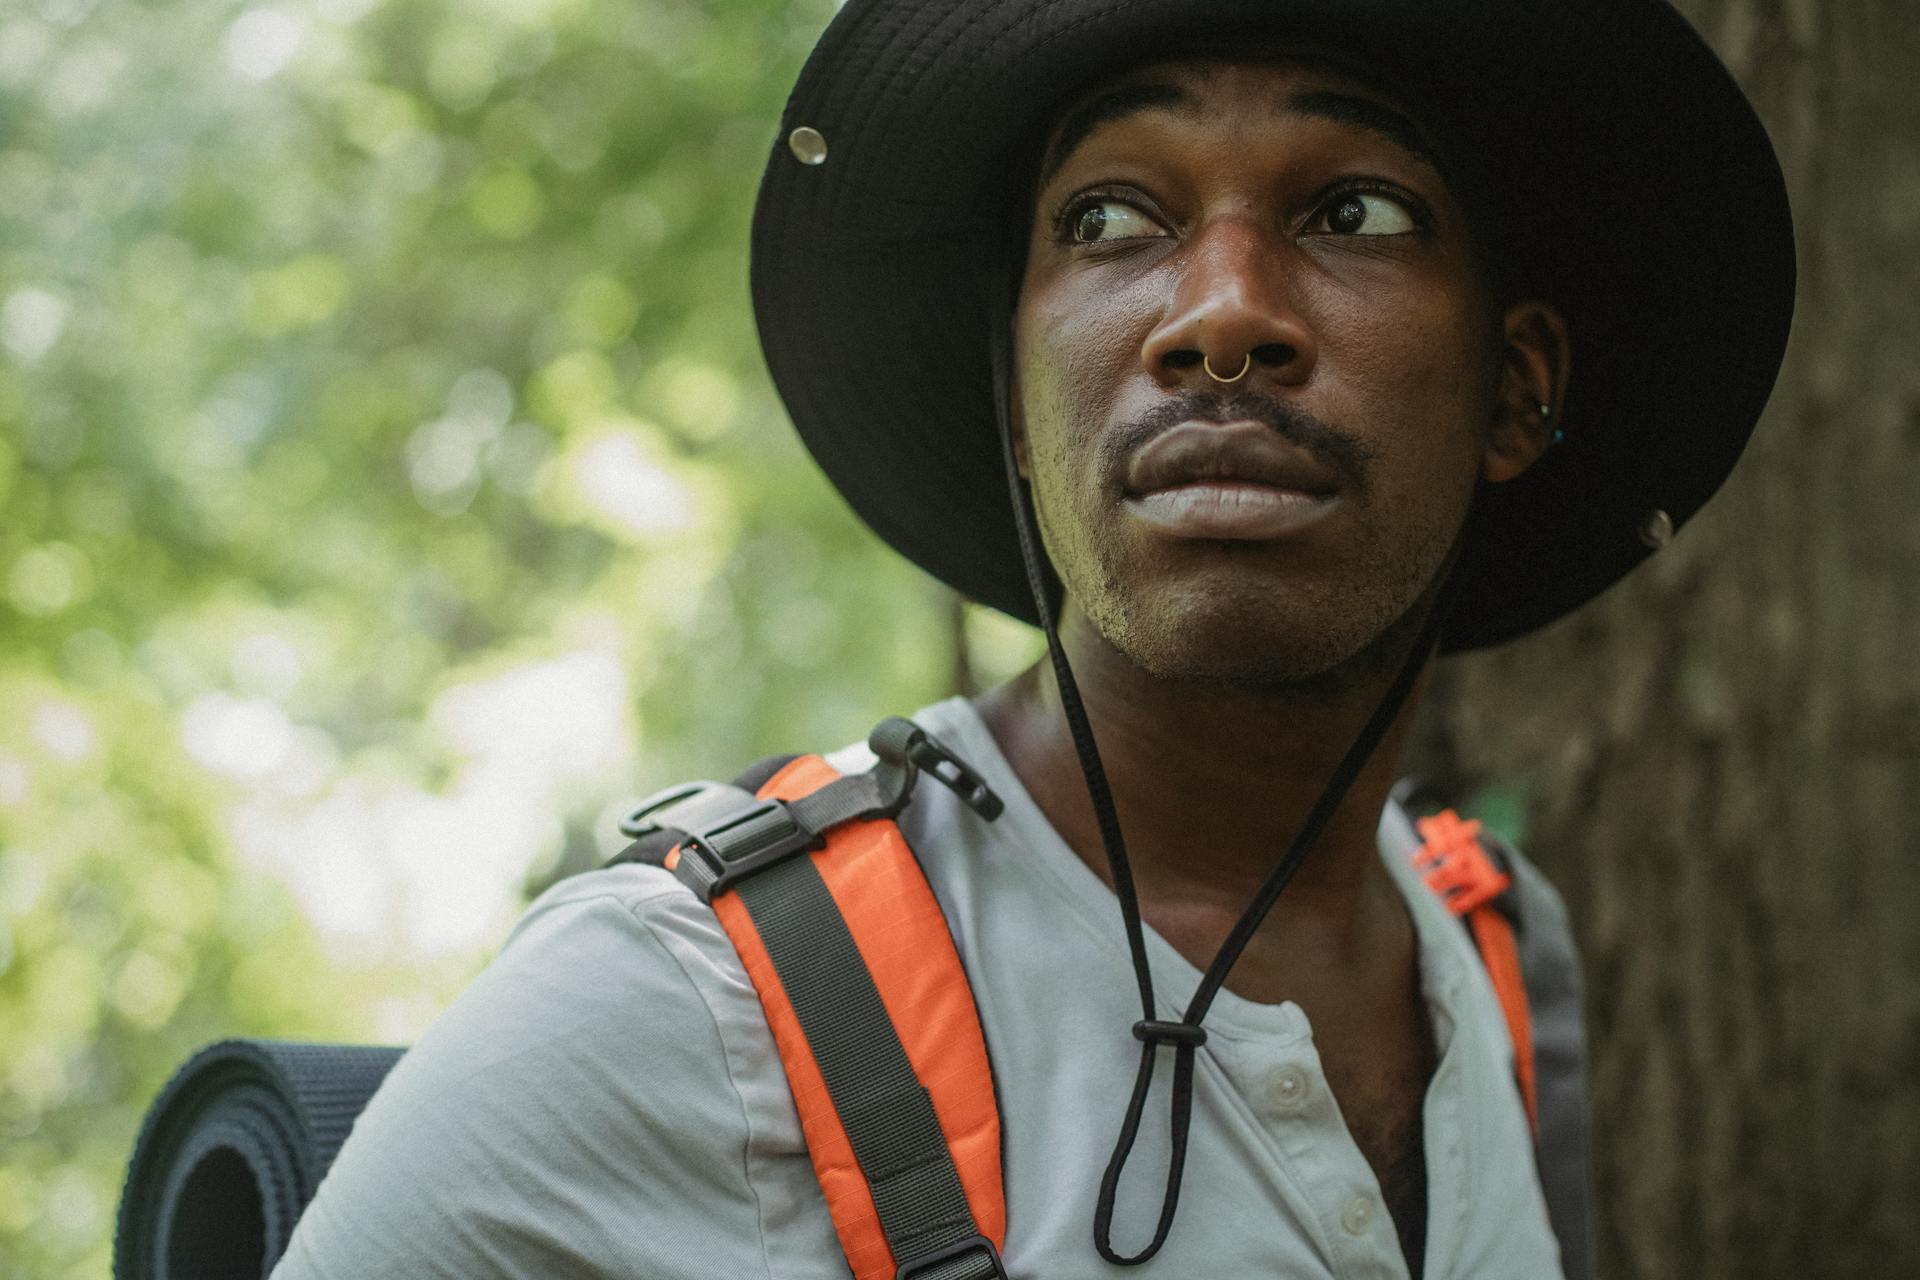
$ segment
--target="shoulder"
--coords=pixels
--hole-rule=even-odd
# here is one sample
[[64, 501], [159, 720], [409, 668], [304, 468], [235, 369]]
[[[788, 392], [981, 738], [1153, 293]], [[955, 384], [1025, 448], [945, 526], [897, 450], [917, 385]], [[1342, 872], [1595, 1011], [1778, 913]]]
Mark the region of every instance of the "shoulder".
[[[558, 1071], [560, 1079], [576, 1079], [618, 1064], [621, 1076], [720, 1050], [716, 1015], [737, 997], [753, 999], [752, 988], [712, 913], [669, 874], [649, 866], [624, 865], [576, 875], [554, 886], [527, 908], [493, 961], [428, 1029], [395, 1069], [393, 1091], [426, 1093], [450, 1087], [481, 1088], [492, 1079], [511, 1081]], [[678, 1093], [655, 1090], [655, 1105], [680, 1105]], [[611, 1078], [602, 1084], [623, 1093]]]
[[693, 1002], [724, 996], [735, 983], [750, 996], [752, 990], [714, 913], [671, 873], [650, 864], [626, 863], [573, 875], [552, 886], [525, 909], [482, 979], [512, 986], [523, 976], [540, 975], [543, 985], [556, 981], [583, 999], [603, 999], [617, 992], [622, 1000]]
[[498, 956], [409, 1050], [368, 1105], [298, 1229], [281, 1278], [362, 1274], [529, 1276], [555, 1273], [680, 1275], [688, 1260], [651, 1254], [692, 1231], [724, 1257], [727, 1274], [766, 1275], [755, 1165], [804, 1149], [781, 1068], [749, 981], [712, 914], [668, 874], [644, 866], [620, 866], [569, 878], [530, 905]]

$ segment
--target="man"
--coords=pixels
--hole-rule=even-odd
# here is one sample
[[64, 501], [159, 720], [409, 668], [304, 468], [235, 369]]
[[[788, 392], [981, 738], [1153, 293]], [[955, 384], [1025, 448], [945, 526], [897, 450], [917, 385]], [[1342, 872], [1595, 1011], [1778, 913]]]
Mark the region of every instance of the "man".
[[[1420, 675], [1433, 654], [1517, 636], [1591, 598], [1673, 534], [1727, 474], [1772, 384], [1791, 307], [1791, 232], [1772, 150], [1726, 72], [1663, 3], [1177, 2], [923, 5], [856, 0], [837, 15], [796, 88], [755, 219], [755, 299], [770, 367], [809, 446], [848, 499], [894, 546], [970, 595], [1045, 627], [1051, 661], [976, 702], [947, 701], [916, 716], [1006, 802], [994, 822], [930, 787], [901, 816], [966, 968], [994, 1072], [1005, 1174], [1004, 1274], [1549, 1277], [1582, 1268], [1551, 1232], [1502, 1014], [1465, 934], [1411, 872], [1406, 815], [1388, 802]], [[562, 883], [531, 908], [498, 960], [394, 1070], [307, 1213], [279, 1276], [844, 1276], [847, 1271], [760, 997], [712, 909], [663, 870], [624, 865]], [[872, 759], [858, 746], [830, 758], [845, 773]]]

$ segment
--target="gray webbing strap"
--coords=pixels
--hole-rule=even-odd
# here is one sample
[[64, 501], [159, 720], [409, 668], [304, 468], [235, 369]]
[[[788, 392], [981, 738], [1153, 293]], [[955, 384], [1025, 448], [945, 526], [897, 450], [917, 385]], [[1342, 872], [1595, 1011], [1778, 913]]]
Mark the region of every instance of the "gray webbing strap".
[[1590, 1173], [1583, 993], [1578, 955], [1568, 913], [1559, 895], [1541, 871], [1510, 845], [1483, 835], [1483, 842], [1500, 853], [1512, 878], [1519, 957], [1531, 1015], [1539, 1125], [1536, 1146], [1541, 1183], [1554, 1231], [1560, 1242], [1565, 1280], [1587, 1280], [1593, 1273]]
[[992, 1276], [1005, 1280], [1005, 1275], [990, 1245], [981, 1240], [979, 1249], [915, 1269], [911, 1274], [911, 1280], [983, 1280]]
[[[900, 1266], [965, 1245], [979, 1233], [929, 1094], [920, 1083], [836, 901], [810, 858], [796, 857], [769, 867], [734, 886], [771, 958], [871, 1192], [883, 1231]], [[982, 1239], [977, 1249], [912, 1270], [914, 1280], [1005, 1280], [996, 1251]]]
[[799, 825], [809, 830], [822, 833], [851, 820], [897, 812], [902, 798], [902, 782], [898, 775], [891, 772], [885, 774], [877, 767], [872, 771], [844, 776], [805, 796], [786, 802], [789, 811]]

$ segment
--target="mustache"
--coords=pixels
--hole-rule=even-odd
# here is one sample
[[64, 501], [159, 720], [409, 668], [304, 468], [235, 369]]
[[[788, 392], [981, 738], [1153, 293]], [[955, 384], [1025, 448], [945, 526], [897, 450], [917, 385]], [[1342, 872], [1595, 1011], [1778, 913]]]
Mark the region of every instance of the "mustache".
[[1348, 487], [1359, 492], [1367, 487], [1367, 469], [1377, 452], [1353, 433], [1319, 419], [1292, 402], [1252, 389], [1241, 389], [1233, 392], [1197, 391], [1157, 404], [1137, 419], [1115, 430], [1103, 444], [1104, 462], [1110, 476], [1123, 473], [1130, 458], [1158, 435], [1186, 422], [1197, 421], [1222, 423], [1246, 421], [1258, 422], [1337, 471]]

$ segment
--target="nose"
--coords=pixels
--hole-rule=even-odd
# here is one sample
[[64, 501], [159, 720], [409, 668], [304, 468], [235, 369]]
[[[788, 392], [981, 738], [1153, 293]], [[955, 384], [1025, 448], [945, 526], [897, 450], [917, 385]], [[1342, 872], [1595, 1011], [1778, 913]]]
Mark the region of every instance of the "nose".
[[1223, 219], [1201, 230], [1185, 248], [1183, 269], [1166, 312], [1143, 342], [1141, 358], [1149, 374], [1166, 389], [1207, 390], [1248, 376], [1248, 384], [1300, 384], [1309, 377], [1318, 351], [1313, 332], [1290, 298], [1289, 281], [1293, 274], [1292, 249], [1246, 220]]

